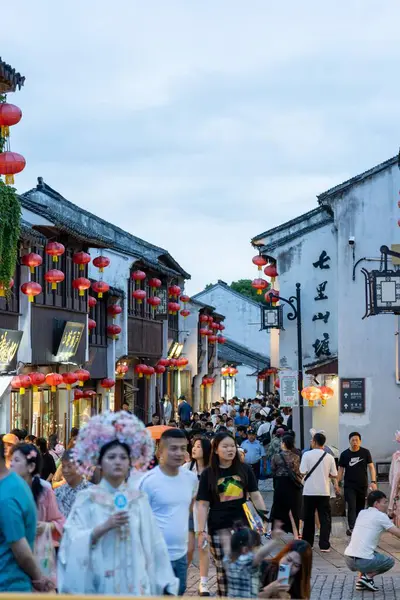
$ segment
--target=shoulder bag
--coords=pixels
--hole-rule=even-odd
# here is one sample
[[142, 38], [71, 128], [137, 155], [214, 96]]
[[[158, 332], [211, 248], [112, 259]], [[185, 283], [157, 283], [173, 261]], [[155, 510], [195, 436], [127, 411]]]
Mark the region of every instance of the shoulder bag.
[[327, 454], [327, 453], [325, 450], [323, 454], [311, 469], [306, 475], [303, 481], [305, 482], [309, 479], [312, 474], [323, 460]]

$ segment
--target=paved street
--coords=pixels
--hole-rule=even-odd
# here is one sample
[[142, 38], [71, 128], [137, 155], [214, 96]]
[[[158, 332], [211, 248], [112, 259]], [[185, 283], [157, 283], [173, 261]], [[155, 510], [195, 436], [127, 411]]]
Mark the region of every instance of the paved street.
[[[346, 527], [344, 519], [335, 517], [333, 521], [332, 550], [330, 554], [319, 553], [317, 539], [314, 548], [311, 600], [347, 600], [369, 598], [376, 600], [400, 600], [400, 541], [389, 534], [384, 534], [381, 539], [380, 550], [392, 556], [396, 561], [395, 567], [388, 575], [375, 578], [375, 583], [381, 590], [376, 593], [355, 591], [356, 576], [347, 569], [344, 557], [344, 552], [348, 539], [345, 533]], [[190, 568], [188, 584], [188, 595], [197, 595], [199, 578], [197, 563], [195, 558], [195, 564]], [[214, 568], [210, 572], [210, 586], [212, 594], [216, 594], [216, 580]], [[267, 504], [267, 508], [271, 509], [272, 495], [271, 491], [263, 494]], [[282, 545], [284, 544], [286, 538], [282, 538]]]

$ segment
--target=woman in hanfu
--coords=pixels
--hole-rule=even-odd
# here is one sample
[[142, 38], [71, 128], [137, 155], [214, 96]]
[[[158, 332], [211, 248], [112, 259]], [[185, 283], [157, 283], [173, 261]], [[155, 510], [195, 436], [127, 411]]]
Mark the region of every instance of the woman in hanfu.
[[60, 593], [146, 596], [168, 594], [177, 595], [178, 581], [174, 575], [163, 536], [156, 523], [146, 495], [126, 484], [131, 468], [145, 471], [153, 456], [153, 442], [143, 423], [127, 412], [112, 413], [107, 412], [92, 418], [80, 431], [74, 450], [75, 460], [81, 472], [86, 474], [99, 465], [103, 477], [99, 485], [89, 487], [79, 492], [66, 523], [58, 557], [58, 589]]
[[[400, 450], [398, 450], [393, 454], [392, 458], [389, 475], [390, 491], [391, 489], [388, 509], [388, 513], [393, 516], [394, 523], [396, 527], [400, 527]], [[397, 431], [395, 435], [396, 442], [400, 443], [400, 431]]]

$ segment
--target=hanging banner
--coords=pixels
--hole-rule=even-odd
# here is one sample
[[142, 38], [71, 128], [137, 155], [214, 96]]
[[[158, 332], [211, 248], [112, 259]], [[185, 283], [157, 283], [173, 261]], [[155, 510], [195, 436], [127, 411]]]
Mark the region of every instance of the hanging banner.
[[280, 383], [280, 406], [285, 407], [291, 407], [298, 406], [298, 374], [295, 372], [285, 372], [281, 371], [279, 375]]

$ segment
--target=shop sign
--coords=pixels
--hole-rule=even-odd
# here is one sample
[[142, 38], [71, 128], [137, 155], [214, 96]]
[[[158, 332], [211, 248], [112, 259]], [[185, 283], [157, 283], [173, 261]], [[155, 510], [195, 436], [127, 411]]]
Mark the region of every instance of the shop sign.
[[342, 379], [340, 380], [340, 404], [341, 402], [340, 411], [343, 413], [365, 413], [365, 378], [356, 378]]
[[7, 372], [13, 368], [13, 361], [15, 358], [22, 338], [23, 332], [14, 330], [2, 329], [0, 327], [0, 372]]
[[85, 328], [85, 324], [83, 323], [67, 321], [65, 325], [61, 340], [56, 353], [56, 362], [62, 362], [67, 361], [73, 357], [74, 357], [77, 352], [84, 328]]
[[282, 371], [279, 376], [280, 384], [280, 405], [284, 407], [292, 407], [298, 405], [298, 377], [297, 373], [293, 372], [282, 373]]

